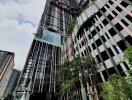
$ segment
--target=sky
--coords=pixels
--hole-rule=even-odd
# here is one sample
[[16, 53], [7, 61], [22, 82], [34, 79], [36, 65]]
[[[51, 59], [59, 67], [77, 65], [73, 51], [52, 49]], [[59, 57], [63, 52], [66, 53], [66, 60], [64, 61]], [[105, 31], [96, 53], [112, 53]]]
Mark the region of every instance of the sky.
[[45, 3], [46, 0], [0, 0], [0, 50], [8, 51], [16, 53], [15, 54], [15, 66], [13, 66], [17, 69], [22, 70], [24, 66], [29, 49], [31, 46], [32, 41], [34, 36], [33, 33], [35, 33], [37, 29], [40, 19], [44, 9]]

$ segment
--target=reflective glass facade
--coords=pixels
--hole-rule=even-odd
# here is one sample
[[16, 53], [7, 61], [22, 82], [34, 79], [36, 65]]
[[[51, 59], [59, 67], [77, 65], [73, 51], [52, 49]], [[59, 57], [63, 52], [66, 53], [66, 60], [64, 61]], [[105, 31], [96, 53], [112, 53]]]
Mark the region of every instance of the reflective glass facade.
[[42, 39], [47, 40], [45, 41], [51, 42], [51, 43], [56, 45], [61, 46], [61, 35], [47, 30], [45, 29], [43, 32]]

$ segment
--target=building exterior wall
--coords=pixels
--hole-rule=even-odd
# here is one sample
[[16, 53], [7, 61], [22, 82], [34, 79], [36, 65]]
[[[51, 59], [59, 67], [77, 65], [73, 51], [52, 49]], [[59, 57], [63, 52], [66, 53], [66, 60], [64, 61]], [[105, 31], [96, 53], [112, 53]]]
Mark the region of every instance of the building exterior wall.
[[[70, 26], [70, 22], [72, 17], [67, 10], [70, 4], [70, 0], [47, 0], [46, 3], [45, 8], [40, 21], [39, 25], [30, 49], [26, 61], [23, 71], [19, 80], [19, 81], [16, 92], [16, 98], [24, 98], [28, 100], [30, 99], [34, 100], [38, 95], [38, 98], [48, 100], [52, 99], [51, 98], [57, 90], [56, 91], [55, 79], [53, 73], [54, 72], [56, 71], [57, 66], [61, 64], [63, 59], [62, 60], [63, 46], [63, 41], [65, 33], [67, 33]], [[26, 96], [25, 98], [25, 94], [27, 94]]]
[[21, 79], [19, 83], [17, 91], [18, 95], [20, 95], [24, 92], [28, 92], [30, 91], [32, 93], [44, 93], [44, 95], [51, 92], [52, 90], [52, 92], [56, 91], [53, 89], [55, 88], [54, 85], [55, 84], [52, 78], [52, 70], [55, 70], [57, 65], [60, 64], [61, 56], [61, 48], [59, 47], [43, 41], [39, 39], [34, 39], [32, 46], [27, 59], [26, 64], [23, 71], [22, 76], [21, 74]]
[[[74, 56], [79, 54], [79, 55], [83, 57], [87, 55], [91, 55], [95, 59], [96, 63], [100, 65], [100, 67], [97, 71], [97, 75], [99, 82], [103, 82], [107, 81], [109, 75], [116, 73], [118, 73], [122, 75], [122, 76], [126, 76], [127, 74], [127, 70], [131, 70], [131, 66], [128, 63], [128, 61], [125, 62], [120, 64], [119, 63], [123, 58], [123, 51], [127, 48], [131, 46], [132, 46], [132, 28], [131, 30], [132, 24], [132, 4], [130, 0], [95, 0], [91, 2], [93, 0], [89, 0], [89, 5], [87, 2], [87, 6], [84, 8], [81, 7], [82, 9], [81, 13], [76, 17], [77, 19], [77, 24], [74, 28], [73, 32], [72, 33], [72, 38], [74, 46]], [[83, 0], [78, 3], [80, 5], [86, 0]], [[92, 90], [92, 89], [88, 83], [88, 88]], [[90, 95], [89, 98], [91, 100], [92, 98]], [[68, 55], [69, 54], [65, 55], [68, 56]]]
[[122, 76], [127, 75], [126, 71], [130, 69], [130, 66], [127, 61], [123, 63], [119, 64], [118, 62], [123, 58], [123, 51], [128, 47], [132, 46], [132, 28], [131, 30], [132, 24], [131, 20], [132, 18], [132, 9], [131, 2], [128, 0], [97, 0], [94, 2], [90, 2], [89, 7], [86, 8], [77, 18], [78, 24], [74, 29], [73, 35], [72, 35], [74, 42], [74, 48], [76, 52], [75, 54], [78, 54], [77, 50], [79, 47], [79, 54], [82, 56], [86, 56], [89, 52], [95, 59], [97, 64], [99, 64], [99, 63], [103, 65], [98, 71], [98, 78], [99, 76], [101, 82], [105, 82], [108, 78], [108, 76], [106, 70], [107, 69], [109, 74], [118, 73], [120, 73]]
[[65, 60], [70, 60], [70, 62], [73, 58], [74, 54], [73, 41], [71, 36], [68, 36], [65, 41], [64, 48], [65, 46], [64, 52], [65, 50], [64, 54]]
[[4, 51], [0, 51], [1, 52], [3, 52], [3, 56], [1, 56], [1, 60], [2, 60], [0, 68], [0, 100], [4, 95], [4, 93], [5, 91], [10, 78], [11, 73], [14, 66], [14, 54], [9, 52]]
[[13, 93], [15, 91], [18, 81], [20, 75], [20, 71], [19, 71], [15, 69], [14, 68], [11, 74], [10, 78], [6, 87], [6, 89], [4, 93], [4, 97], [8, 95], [9, 93]]
[[[117, 63], [123, 58], [123, 51], [128, 47], [132, 46], [132, 31], [131, 27], [132, 27], [131, 21], [132, 17], [132, 8], [130, 0], [96, 0], [92, 2], [89, 0], [87, 6], [85, 6], [86, 0], [77, 0], [77, 3], [82, 9], [80, 13], [76, 14], [77, 23], [72, 34], [72, 39], [71, 37], [67, 37], [64, 45], [63, 46], [64, 38], [65, 34], [69, 32], [70, 24], [71, 26], [72, 15], [70, 11], [74, 4], [74, 0], [47, 0], [45, 8], [36, 33], [30, 50], [20, 79], [17, 90], [17, 95], [23, 97], [23, 94], [26, 93], [31, 95], [35, 93], [41, 93], [46, 97], [50, 97], [49, 95], [56, 91], [55, 86], [54, 79], [51, 74], [51, 70], [56, 70], [57, 66], [63, 62], [63, 54], [66, 59], [72, 60], [74, 56], [78, 54], [81, 56], [85, 56], [88, 54], [92, 55], [96, 62], [96, 64], [103, 64], [98, 70], [98, 77], [101, 82], [107, 81], [109, 74], [118, 73], [123, 76], [127, 75], [126, 71], [130, 69], [130, 66], [127, 61], [121, 64]], [[84, 3], [83, 7], [80, 3]], [[75, 9], [78, 10], [80, 9]]]

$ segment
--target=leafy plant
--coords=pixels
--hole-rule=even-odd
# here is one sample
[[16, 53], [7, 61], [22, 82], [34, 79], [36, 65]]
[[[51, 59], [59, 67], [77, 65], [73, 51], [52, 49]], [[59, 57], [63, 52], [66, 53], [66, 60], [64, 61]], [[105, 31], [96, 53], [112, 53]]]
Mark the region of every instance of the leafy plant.
[[129, 48], [125, 50], [124, 55], [124, 59], [127, 59], [128, 60], [130, 65], [132, 65], [132, 47], [129, 47]]
[[69, 31], [68, 31], [67, 35], [71, 35], [73, 31], [75, 26], [77, 23], [77, 19], [75, 18], [73, 18], [71, 22]]
[[132, 99], [132, 78], [131, 76], [125, 77], [127, 78], [123, 77], [122, 77], [116, 74], [114, 74], [110, 76], [107, 82], [101, 84], [102, 89], [101, 96], [102, 96], [104, 100], [125, 100]]
[[[82, 84], [85, 89], [86, 94], [88, 94], [87, 87], [87, 85], [86, 85], [88, 81], [89, 80], [87, 80], [90, 75], [92, 78], [91, 84], [95, 87], [96, 87], [96, 77], [95, 73], [96, 75], [97, 65], [95, 63], [94, 59], [89, 56], [83, 57], [77, 56], [71, 61], [65, 61], [64, 64], [63, 64], [58, 67], [55, 77], [56, 75], [56, 82], [59, 86], [60, 83], [61, 88], [60, 86], [61, 90], [61, 93], [65, 93], [64, 94], [68, 92], [69, 90], [70, 92], [70, 89], [74, 87], [74, 89], [81, 89], [80, 85], [80, 81], [82, 81]], [[72, 93], [73, 92], [69, 93], [72, 94]]]
[[4, 99], [5, 100], [13, 100], [14, 98], [13, 93], [9, 93]]

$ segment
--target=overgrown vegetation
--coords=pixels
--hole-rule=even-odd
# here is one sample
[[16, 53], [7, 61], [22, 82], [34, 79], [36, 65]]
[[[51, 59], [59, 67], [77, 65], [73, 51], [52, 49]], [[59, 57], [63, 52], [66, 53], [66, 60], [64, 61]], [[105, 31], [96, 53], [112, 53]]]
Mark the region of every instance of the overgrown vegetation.
[[[96, 73], [97, 65], [95, 63], [94, 59], [89, 57], [90, 56], [83, 57], [77, 56], [71, 61], [65, 61], [64, 64], [63, 64], [59, 66], [57, 71], [56, 74], [56, 84], [57, 82], [58, 86], [62, 86], [60, 88], [61, 95], [66, 94], [72, 95], [72, 92], [70, 92], [74, 89], [75, 90], [80, 90], [81, 88], [81, 81], [82, 83], [82, 84], [85, 89], [86, 94], [89, 95], [87, 94], [93, 95], [90, 93], [88, 93], [87, 87], [87, 83], [91, 84], [95, 89], [96, 87]], [[88, 81], [89, 77], [91, 77], [92, 80]], [[93, 92], [95, 92], [94, 90]]]
[[132, 65], [132, 47], [129, 47], [129, 48], [125, 50], [124, 55], [124, 56], [125, 61], [127, 59], [130, 65]]
[[[116, 74], [111, 75], [109, 78], [107, 82], [103, 83], [100, 85], [102, 89], [101, 96], [101, 98], [102, 96], [104, 100], [130, 100], [128, 99], [132, 100], [132, 72], [130, 69], [128, 72], [129, 75], [125, 77], [120, 76]], [[123, 60], [119, 63], [125, 62], [127, 59], [130, 65], [132, 65], [132, 47], [127, 48], [124, 52], [124, 55]]]
[[14, 98], [13, 93], [9, 93], [4, 99], [5, 100], [13, 100]]
[[67, 34], [68, 35], [70, 36], [72, 33], [76, 24], [77, 24], [77, 19], [75, 18], [73, 18], [70, 25], [70, 28]]
[[103, 98], [103, 100], [130, 100], [128, 99], [132, 100], [132, 76], [122, 77], [116, 74], [114, 74], [110, 76], [107, 82], [101, 84], [102, 90], [101, 95]]

